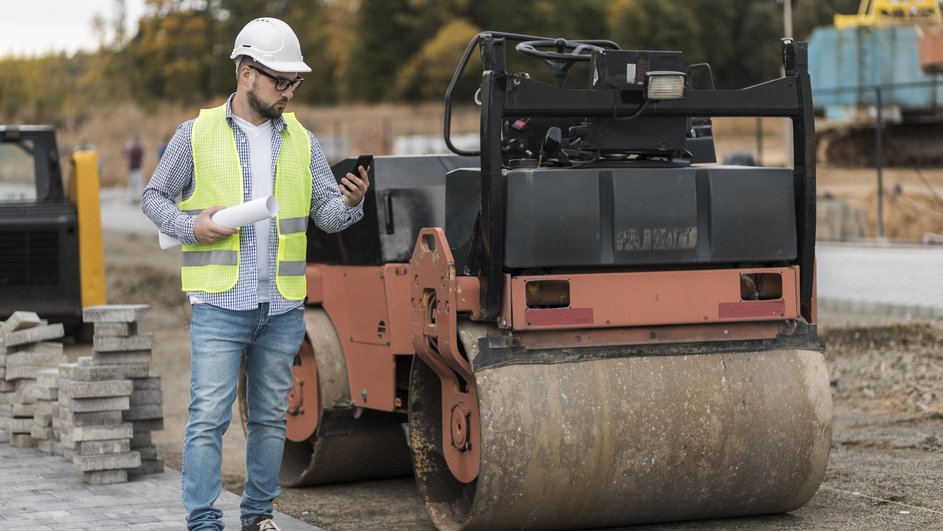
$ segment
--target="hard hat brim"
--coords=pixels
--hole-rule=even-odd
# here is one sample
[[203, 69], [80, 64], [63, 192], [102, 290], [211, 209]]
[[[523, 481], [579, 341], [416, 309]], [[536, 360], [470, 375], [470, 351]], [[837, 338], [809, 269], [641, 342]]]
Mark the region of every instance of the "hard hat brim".
[[284, 72], [306, 73], [313, 71], [310, 67], [302, 61], [268, 61], [260, 59], [245, 51], [240, 49], [235, 49], [229, 58], [234, 60], [241, 56], [246, 56], [263, 65], [275, 71]]
[[292, 73], [305, 73], [313, 71], [308, 65], [300, 61], [288, 61], [282, 62], [256, 60], [257, 62], [277, 72]]

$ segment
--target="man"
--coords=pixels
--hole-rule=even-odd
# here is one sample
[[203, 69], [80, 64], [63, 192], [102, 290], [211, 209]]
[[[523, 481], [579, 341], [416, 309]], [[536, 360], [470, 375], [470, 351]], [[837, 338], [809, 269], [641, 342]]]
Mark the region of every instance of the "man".
[[[287, 24], [271, 17], [250, 21], [238, 35], [231, 58], [236, 61], [237, 88], [224, 105], [201, 111], [200, 116], [179, 126], [142, 197], [144, 211], [162, 232], [182, 241], [182, 284], [192, 304], [191, 329], [191, 399], [184, 443], [182, 491], [189, 529], [223, 529], [222, 512], [213, 505], [221, 491], [221, 438], [230, 423], [240, 360], [244, 350], [248, 407], [247, 474], [241, 505], [242, 530], [279, 530], [271, 519], [274, 499], [279, 493], [278, 475], [284, 444], [285, 418], [293, 358], [304, 336], [303, 301], [305, 294], [306, 223], [309, 216], [322, 230], [336, 232], [363, 218], [362, 200], [369, 186], [366, 170], [359, 168], [359, 177], [349, 172], [337, 186], [315, 137], [301, 126], [293, 114], [282, 113], [303, 80], [298, 73], [311, 71], [302, 58], [298, 38]], [[233, 230], [214, 223], [211, 216], [220, 209], [272, 194], [279, 201], [278, 217]], [[172, 200], [182, 193], [179, 209]]]
[[140, 141], [140, 137], [136, 135], [126, 143], [123, 150], [123, 153], [128, 165], [128, 185], [129, 197], [132, 203], [140, 202], [143, 185], [142, 178], [142, 166], [144, 151]]

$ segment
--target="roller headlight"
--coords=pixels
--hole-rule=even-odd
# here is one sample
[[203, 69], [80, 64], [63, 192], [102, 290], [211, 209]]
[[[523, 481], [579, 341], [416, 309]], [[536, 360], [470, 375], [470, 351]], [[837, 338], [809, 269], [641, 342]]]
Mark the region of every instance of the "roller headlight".
[[650, 71], [645, 74], [645, 92], [647, 99], [652, 101], [682, 99], [684, 95], [687, 82], [687, 77], [685, 73], [672, 71]]

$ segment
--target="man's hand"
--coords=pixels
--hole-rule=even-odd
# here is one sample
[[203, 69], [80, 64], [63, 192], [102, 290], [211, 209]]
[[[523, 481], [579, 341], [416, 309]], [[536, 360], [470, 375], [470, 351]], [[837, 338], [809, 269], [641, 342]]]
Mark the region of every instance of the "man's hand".
[[211, 216], [224, 208], [220, 206], [213, 206], [202, 211], [198, 216], [194, 225], [194, 234], [197, 240], [202, 243], [213, 243], [220, 239], [230, 235], [238, 233], [238, 229], [224, 227], [212, 221]]
[[360, 203], [369, 187], [369, 180], [367, 172], [361, 165], [358, 168], [360, 176], [358, 177], [349, 172], [342, 179], [339, 188], [344, 197], [344, 204], [348, 207], [353, 207]]

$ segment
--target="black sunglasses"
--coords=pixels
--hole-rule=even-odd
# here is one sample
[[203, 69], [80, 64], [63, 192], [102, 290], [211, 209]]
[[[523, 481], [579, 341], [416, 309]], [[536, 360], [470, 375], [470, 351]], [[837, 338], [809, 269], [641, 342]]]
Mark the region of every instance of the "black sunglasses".
[[275, 89], [279, 91], [285, 91], [290, 85], [293, 90], [296, 90], [304, 80], [300, 75], [294, 79], [289, 79], [277, 77], [252, 65], [245, 65], [275, 82]]

